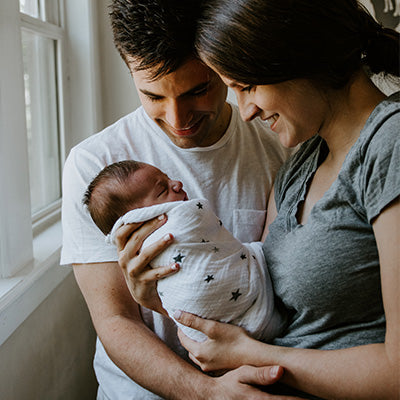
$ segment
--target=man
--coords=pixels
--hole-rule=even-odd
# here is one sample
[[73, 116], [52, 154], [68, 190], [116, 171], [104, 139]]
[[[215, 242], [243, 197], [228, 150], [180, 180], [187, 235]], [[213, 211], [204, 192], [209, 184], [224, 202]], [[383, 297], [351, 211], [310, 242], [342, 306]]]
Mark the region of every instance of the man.
[[154, 399], [167, 398], [177, 399], [246, 398], [254, 392], [261, 393], [247, 384], [268, 384], [279, 378], [282, 369], [271, 369], [241, 368], [219, 378], [212, 378], [201, 373], [189, 363], [185, 350], [180, 346], [174, 324], [167, 318], [137, 305], [132, 299], [118, 264], [118, 255], [114, 247], [105, 244], [104, 236], [94, 224], [81, 201], [89, 183], [105, 165], [125, 159], [134, 159], [152, 164], [163, 170], [166, 174], [182, 181], [190, 198], [201, 197], [207, 198], [226, 228], [244, 243], [261, 239], [268, 196], [275, 173], [287, 155], [273, 133], [268, 131], [260, 120], [244, 124], [240, 119], [237, 108], [225, 103], [226, 89], [219, 77], [197, 59], [193, 47], [195, 19], [199, 12], [198, 1], [164, 0], [150, 0], [136, 1], [114, 0], [111, 7], [111, 18], [115, 44], [131, 72], [143, 106], [101, 132], [87, 139], [73, 149], [66, 162], [63, 180], [63, 227], [64, 239], [61, 263], [74, 265], [76, 279], [88, 305], [98, 337], [94, 366], [99, 384], [98, 399]]

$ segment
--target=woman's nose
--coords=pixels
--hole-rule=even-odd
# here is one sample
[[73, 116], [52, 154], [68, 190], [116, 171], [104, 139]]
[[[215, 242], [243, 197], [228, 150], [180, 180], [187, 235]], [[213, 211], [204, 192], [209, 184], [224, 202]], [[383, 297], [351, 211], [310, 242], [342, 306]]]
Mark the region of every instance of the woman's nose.
[[241, 117], [243, 121], [250, 121], [259, 116], [261, 110], [255, 104], [251, 103], [239, 103], [239, 108]]
[[255, 118], [260, 114], [261, 110], [255, 103], [250, 95], [241, 91], [242, 90], [234, 89], [237, 100], [240, 113], [242, 120], [246, 121], [250, 121]]

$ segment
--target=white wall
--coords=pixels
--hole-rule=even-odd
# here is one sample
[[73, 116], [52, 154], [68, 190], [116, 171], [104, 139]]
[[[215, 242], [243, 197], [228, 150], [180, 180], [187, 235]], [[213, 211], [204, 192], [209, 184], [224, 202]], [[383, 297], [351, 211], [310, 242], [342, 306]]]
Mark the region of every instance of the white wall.
[[97, 385], [92, 368], [92, 363], [94, 351], [95, 336], [84, 301], [76, 284], [74, 278], [71, 273], [9, 338], [0, 348], [0, 399], [5, 400], [95, 400]]
[[127, 67], [114, 46], [109, 18], [109, 11], [108, 7], [110, 0], [99, 0], [98, 4], [99, 10], [99, 21], [100, 55], [102, 95], [102, 115], [104, 127], [109, 125], [121, 117], [129, 113], [138, 107], [140, 103], [134, 84]]

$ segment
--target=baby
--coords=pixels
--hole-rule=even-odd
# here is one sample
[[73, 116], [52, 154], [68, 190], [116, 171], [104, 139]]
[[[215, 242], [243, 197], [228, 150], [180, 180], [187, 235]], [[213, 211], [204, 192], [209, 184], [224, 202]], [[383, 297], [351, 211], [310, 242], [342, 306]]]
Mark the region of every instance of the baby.
[[[169, 232], [174, 235], [174, 243], [152, 261], [153, 266], [169, 265], [174, 262], [179, 263], [181, 269], [177, 273], [158, 281], [157, 290], [164, 308], [172, 319], [176, 310], [183, 310], [206, 318], [234, 324], [244, 327], [253, 337], [266, 341], [277, 335], [280, 331], [284, 322], [274, 306], [274, 299], [272, 287], [260, 243], [242, 244], [227, 231], [212, 210], [209, 203], [206, 199], [189, 200], [181, 182], [172, 180], [160, 170], [151, 165], [131, 160], [127, 160], [109, 165], [100, 172], [89, 185], [83, 200], [96, 224], [107, 237], [108, 243], [114, 243], [116, 230], [123, 224], [146, 221], [165, 213], [168, 217], [167, 222], [144, 241], [143, 247], [149, 246]], [[177, 323], [185, 334], [196, 341], [204, 341], [207, 337], [203, 333]]]

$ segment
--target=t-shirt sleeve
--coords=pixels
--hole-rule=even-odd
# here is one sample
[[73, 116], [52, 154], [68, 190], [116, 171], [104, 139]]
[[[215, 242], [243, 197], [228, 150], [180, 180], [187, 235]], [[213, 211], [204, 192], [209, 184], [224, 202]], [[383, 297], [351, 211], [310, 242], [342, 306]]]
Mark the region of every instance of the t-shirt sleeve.
[[68, 157], [64, 166], [63, 175], [62, 225], [63, 233], [63, 245], [61, 255], [61, 264], [86, 263], [117, 261], [118, 258], [115, 246], [106, 243], [104, 234], [100, 230], [93, 222], [88, 211], [82, 202], [84, 194], [88, 185], [103, 167], [100, 162], [92, 155], [81, 149], [73, 149]]
[[365, 158], [362, 179], [364, 205], [369, 223], [381, 213], [383, 209], [400, 195], [400, 111], [385, 121], [378, 130], [369, 144], [365, 154]]

